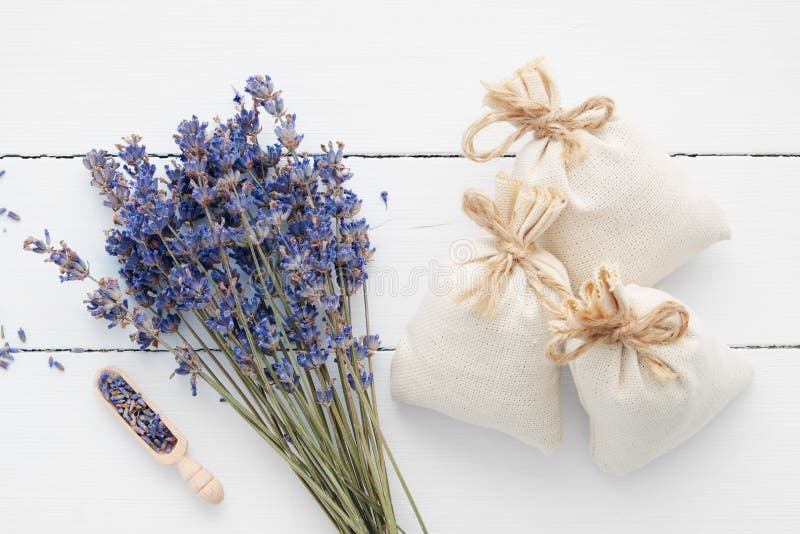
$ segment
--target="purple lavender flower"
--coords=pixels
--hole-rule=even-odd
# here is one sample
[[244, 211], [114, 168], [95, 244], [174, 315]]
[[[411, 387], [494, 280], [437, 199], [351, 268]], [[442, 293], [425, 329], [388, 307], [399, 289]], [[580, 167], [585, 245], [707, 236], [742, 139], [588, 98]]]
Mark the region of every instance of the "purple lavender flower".
[[317, 389], [315, 391], [316, 398], [318, 403], [326, 407], [330, 406], [333, 400], [333, 387], [328, 386], [323, 389], [325, 390]]
[[259, 104], [265, 101], [269, 101], [273, 98], [274, 90], [274, 84], [269, 76], [259, 75], [254, 75], [247, 79], [245, 87], [245, 92], [252, 96], [255, 103]]
[[358, 376], [356, 380], [353, 376], [352, 373], [348, 373], [347, 378], [350, 385], [354, 390], [358, 388], [365, 389], [369, 388], [373, 380], [373, 374], [362, 369], [358, 370]]
[[298, 362], [303, 368], [310, 369], [318, 369], [327, 361], [329, 354], [328, 348], [321, 349], [313, 342], [309, 350], [304, 352], [298, 352], [296, 356]]
[[300, 381], [300, 377], [296, 372], [293, 365], [289, 361], [287, 358], [282, 358], [280, 362], [272, 364], [272, 371], [277, 380], [278, 385], [288, 392], [292, 392]]
[[[54, 247], [46, 230], [44, 239], [29, 237], [23, 247], [60, 267], [62, 282], [89, 279], [98, 286], [85, 300], [89, 313], [113, 326], [133, 327], [131, 339], [141, 349], [164, 347], [176, 357], [175, 375], [187, 378], [195, 396], [198, 377], [206, 381], [263, 436], [312, 474], [320, 469], [296, 454], [310, 449], [303, 433], [323, 432], [314, 438], [313, 450], [338, 451], [340, 443], [324, 443], [332, 436], [345, 436], [344, 447], [359, 441], [352, 431], [372, 425], [370, 358], [381, 345], [377, 335], [355, 335], [351, 323], [350, 297], [363, 287], [373, 250], [366, 220], [358, 216], [363, 203], [346, 184], [353, 176], [345, 164], [343, 143], [328, 142], [317, 155], [300, 152], [304, 136], [269, 76], [248, 77], [243, 91], [234, 91], [235, 110], [229, 118], [204, 122], [195, 116], [180, 122], [173, 137], [180, 155], [162, 169], [156, 168], [140, 136], [130, 135], [117, 145], [118, 157], [105, 150], [90, 150], [83, 160], [91, 181], [113, 213], [114, 227], [106, 232], [106, 252], [118, 260], [118, 279], [95, 279], [80, 256], [63, 242]], [[367, 497], [346, 492], [336, 498], [351, 503], [331, 516], [349, 518], [361, 531], [398, 530], [397, 526], [381, 523], [395, 514], [369, 510], [365, 503], [383, 502], [383, 494], [369, 488]], [[158, 415], [149, 413], [140, 425], [138, 416], [130, 420], [144, 441], [158, 451], [170, 450], [173, 443]], [[143, 403], [120, 377], [105, 375], [98, 386], [110, 402]], [[375, 457], [354, 469], [338, 486], [346, 488], [351, 480], [386, 480], [386, 473], [360, 471], [383, 467], [381, 445], [363, 452]], [[311, 422], [320, 412], [319, 406], [332, 406], [336, 417]], [[321, 480], [349, 465], [349, 458], [330, 465]], [[0, 366], [6, 366], [11, 350], [0, 351]], [[366, 510], [363, 518], [350, 517], [350, 510]], [[352, 524], [337, 524], [340, 530], [352, 530]]]
[[14, 357], [13, 354], [18, 353], [19, 349], [11, 347], [8, 342], [7, 342], [0, 346], [0, 368], [6, 369], [9, 367], [10, 363], [14, 361]]
[[87, 305], [87, 309], [93, 317], [105, 319], [109, 321], [108, 329], [120, 325], [124, 328], [128, 323], [128, 302], [123, 297], [116, 279], [107, 278], [103, 278], [98, 281], [98, 289], [92, 293], [88, 295], [88, 299], [84, 301]]
[[178, 440], [161, 419], [160, 415], [156, 413], [149, 407], [140, 394], [133, 389], [121, 376], [104, 370], [99, 376], [97, 386], [104, 398], [115, 408], [119, 415], [150, 448], [159, 453], [169, 454]]
[[26, 238], [23, 244], [23, 249], [39, 254], [50, 254], [44, 261], [53, 263], [59, 266], [61, 275], [60, 278], [62, 282], [77, 280], [82, 280], [89, 276], [89, 266], [80, 258], [76, 252], [69, 248], [65, 242], [61, 240], [59, 249], [50, 245], [50, 240], [49, 233], [45, 229], [45, 241], [30, 237]]

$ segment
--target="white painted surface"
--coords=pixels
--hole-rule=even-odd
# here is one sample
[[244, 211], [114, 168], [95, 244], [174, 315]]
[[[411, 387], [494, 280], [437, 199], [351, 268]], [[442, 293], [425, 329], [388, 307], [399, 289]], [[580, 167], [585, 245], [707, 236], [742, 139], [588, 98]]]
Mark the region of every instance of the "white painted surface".
[[797, 152], [800, 139], [800, 109], [792, 103], [800, 80], [797, 26], [800, 19], [792, 1], [653, 1], [493, 2], [466, 0], [362, 2], [356, 1], [254, 2], [206, 0], [107, 2], [25, 0], [0, 4], [0, 73], [4, 81], [0, 112], [5, 130], [15, 133], [3, 139], [3, 153], [82, 153], [88, 145], [113, 141], [135, 128], [156, 151], [174, 151], [170, 133], [179, 118], [195, 113], [208, 118], [227, 109], [233, 84], [240, 85], [255, 72], [268, 72], [286, 92], [288, 105], [300, 115], [300, 126], [312, 139], [343, 138], [358, 152], [457, 152], [463, 128], [478, 116], [483, 91], [477, 80], [495, 80], [508, 74], [535, 55], [546, 54], [554, 65], [566, 103], [576, 104], [594, 94], [608, 94], [618, 101], [618, 110], [647, 127], [669, 152]]
[[[637, 2], [509, 3], [491, 8], [486, 2], [288, 3], [194, 2], [7, 2], [0, 5], [0, 170], [0, 204], [22, 214], [19, 224], [0, 217], [0, 319], [9, 338], [19, 325], [28, 331], [27, 349], [131, 349], [125, 335], [90, 319], [80, 304], [85, 287], [58, 283], [51, 267], [20, 251], [20, 240], [46, 226], [86, 256], [97, 274], [114, 274], [114, 262], [103, 254], [101, 238], [109, 216], [90, 187], [79, 159], [20, 159], [9, 154], [65, 155], [113, 144], [121, 134], [137, 130], [156, 152], [173, 152], [169, 133], [179, 118], [194, 112], [206, 117], [229, 112], [229, 84], [240, 84], [249, 73], [268, 71], [284, 90], [311, 147], [330, 138], [346, 140], [351, 154], [457, 154], [462, 129], [481, 112], [479, 78], [497, 79], [540, 52], [551, 57], [567, 103], [598, 93], [608, 94], [669, 153], [800, 153], [800, 110], [795, 103], [800, 85], [800, 10], [791, 2]], [[434, 533], [504, 532], [792, 533], [800, 530], [800, 359], [799, 287], [795, 280], [800, 253], [800, 158], [704, 157], [677, 160], [729, 212], [735, 237], [698, 255], [661, 285], [692, 306], [730, 345], [763, 347], [743, 350], [757, 371], [753, 387], [692, 441], [631, 477], [611, 478], [594, 469], [587, 449], [588, 426], [567, 374], [564, 379], [565, 442], [559, 453], [548, 459], [504, 436], [458, 423], [428, 411], [395, 404], [388, 398], [388, 352], [380, 353], [377, 373], [384, 427]], [[185, 383], [165, 380], [173, 366], [169, 355], [134, 352], [56, 354], [68, 369], [63, 374], [48, 368], [47, 351], [23, 353], [8, 372], [0, 372], [0, 533], [77, 532], [327, 532], [326, 520], [278, 458], [207, 389], [191, 399]], [[371, 281], [373, 324], [392, 347], [424, 293], [433, 258], [445, 258], [451, 241], [479, 233], [459, 212], [460, 192], [468, 186], [490, 186], [493, 173], [511, 160], [478, 165], [460, 158], [349, 158], [378, 249]], [[222, 507], [211, 508], [194, 499], [175, 472], [157, 465], [113, 423], [88, 387], [93, 370], [110, 361], [126, 369], [188, 437], [193, 455], [222, 479], [228, 496]], [[377, 196], [383, 188], [391, 193], [387, 212]], [[413, 523], [401, 502], [406, 526]]]
[[[800, 298], [800, 285], [791, 283], [800, 259], [800, 219], [795, 214], [800, 196], [800, 158], [715, 157], [711, 158], [677, 158], [677, 162], [724, 206], [733, 226], [733, 240], [717, 244], [697, 256], [660, 285], [695, 309], [727, 342], [737, 345], [800, 345], [800, 332], [795, 304]], [[32, 232], [40, 237], [47, 226], [55, 239], [64, 239], [91, 264], [93, 272], [100, 276], [116, 275], [117, 261], [104, 253], [103, 230], [110, 225], [110, 211], [103, 207], [79, 159], [9, 159], [0, 161], [8, 174], [0, 182], [0, 203], [18, 211], [24, 219], [17, 224], [0, 218], [0, 256], [14, 259], [3, 264], [3, 289], [8, 300], [0, 302], [0, 319], [10, 326], [24, 325], [30, 335], [29, 347], [135, 348], [118, 330], [108, 331], [104, 322], [91, 320], [82, 311], [81, 299], [90, 286], [60, 283], [51, 264], [44, 264], [41, 257], [21, 251], [21, 240]], [[370, 280], [372, 323], [388, 347], [396, 346], [405, 324], [434, 280], [437, 268], [446, 268], [450, 244], [459, 239], [480, 235], [480, 229], [460, 212], [461, 192], [468, 187], [492, 188], [495, 170], [512, 164], [509, 159], [482, 165], [460, 158], [348, 158], [355, 175], [352, 185], [364, 199], [364, 213], [373, 228], [371, 235], [377, 247]], [[389, 190], [389, 209], [385, 208], [378, 193]], [[22, 299], [31, 305], [20, 306]]]
[[[24, 354], [4, 379], [0, 392], [3, 430], [0, 513], [0, 532], [14, 534], [22, 532], [141, 533], [145, 524], [154, 532], [223, 532], [231, 534], [258, 532], [327, 533], [326, 520], [278, 457], [206, 387], [193, 399], [184, 380], [165, 380], [173, 366], [170, 355], [131, 353], [57, 354], [67, 369], [63, 374], [47, 366], [47, 354]], [[588, 449], [588, 426], [566, 370], [563, 382], [564, 441], [559, 451], [549, 458], [501, 434], [460, 423], [429, 411], [393, 403], [388, 396], [388, 353], [379, 353], [377, 371], [383, 426], [433, 533], [465, 533], [585, 532], [591, 527], [597, 532], [700, 533], [794, 533], [800, 529], [797, 441], [800, 431], [800, 403], [796, 403], [800, 350], [746, 350], [757, 372], [753, 386], [695, 438], [631, 477], [617, 478], [600, 473], [591, 462]], [[90, 377], [97, 368], [110, 362], [123, 368], [187, 437], [192, 455], [215, 473], [225, 486], [226, 500], [216, 509], [194, 498], [173, 468], [158, 465], [112, 418], [89, 390]], [[403, 524], [414, 524], [408, 510], [400, 505]]]

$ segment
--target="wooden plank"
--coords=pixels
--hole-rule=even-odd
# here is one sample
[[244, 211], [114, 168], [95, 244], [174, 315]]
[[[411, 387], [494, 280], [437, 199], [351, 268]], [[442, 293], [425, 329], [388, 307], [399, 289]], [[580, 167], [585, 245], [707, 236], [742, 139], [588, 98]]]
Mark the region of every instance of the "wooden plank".
[[[718, 200], [730, 216], [734, 231], [733, 240], [709, 248], [663, 282], [662, 286], [690, 306], [729, 343], [737, 345], [800, 345], [794, 304], [800, 297], [800, 286], [792, 282], [800, 255], [800, 223], [796, 216], [796, 199], [800, 197], [800, 159], [794, 158], [678, 158], [678, 162]], [[88, 183], [80, 160], [32, 160], [8, 159], [2, 162], [8, 173], [0, 182], [0, 205], [17, 210], [23, 218], [19, 223], [0, 218], [0, 255], [3, 260], [0, 282], [0, 323], [5, 324], [7, 333], [22, 325], [27, 329], [30, 348], [47, 348], [83, 346], [94, 348], [129, 348], [133, 347], [119, 330], [109, 330], [83, 312], [81, 302], [89, 286], [76, 283], [59, 284], [52, 266], [21, 250], [21, 240], [30, 233], [41, 233], [46, 225], [56, 239], [65, 239], [90, 262], [96, 275], [115, 275], [117, 265], [103, 251], [103, 233], [110, 216]], [[445, 268], [450, 244], [457, 239], [479, 235], [481, 231], [460, 213], [460, 192], [468, 186], [491, 187], [493, 173], [502, 166], [510, 167], [510, 160], [481, 166], [462, 159], [435, 159], [421, 158], [375, 159], [352, 158], [348, 160], [356, 175], [352, 185], [364, 199], [364, 212], [373, 227], [372, 238], [378, 250], [371, 268], [370, 301], [373, 329], [380, 333], [387, 346], [395, 346], [406, 324], [441, 268]], [[379, 198], [380, 190], [390, 191], [388, 211]]]
[[[184, 379], [166, 380], [174, 364], [168, 354], [120, 353], [58, 354], [66, 370], [47, 369], [47, 354], [25, 353], [7, 373], [0, 373], [0, 424], [4, 431], [0, 477], [4, 482], [4, 498], [0, 500], [1, 531], [35, 533], [56, 531], [107, 532], [110, 524], [120, 534], [141, 532], [142, 524], [157, 525], [158, 531], [249, 533], [262, 524], [275, 532], [318, 533], [329, 529], [325, 519], [279, 458], [205, 385], [193, 399]], [[756, 369], [755, 383], [708, 427], [678, 449], [631, 476], [619, 479], [601, 473], [592, 464], [588, 448], [587, 418], [580, 407], [568, 372], [563, 377], [564, 443], [550, 458], [498, 433], [460, 423], [430, 411], [394, 403], [388, 398], [388, 367], [391, 353], [379, 353], [376, 372], [383, 428], [433, 532], [527, 532], [532, 524], [540, 532], [622, 532], [730, 534], [747, 532], [794, 533], [800, 529], [800, 489], [796, 483], [800, 470], [796, 447], [800, 434], [800, 350], [743, 350]], [[125, 370], [190, 440], [190, 454], [216, 474], [225, 486], [226, 500], [220, 507], [210, 507], [192, 495], [173, 468], [158, 465], [113, 419], [91, 391], [90, 377], [98, 367], [112, 363]], [[408, 509], [399, 502], [400, 518], [410, 532], [417, 532]]]
[[0, 7], [0, 70], [3, 74], [1, 153], [52, 154], [82, 153], [95, 145], [111, 146], [120, 136], [136, 130], [156, 152], [174, 151], [170, 133], [179, 119], [195, 113], [206, 118], [229, 112], [230, 84], [242, 85], [247, 75], [267, 71], [286, 92], [289, 108], [297, 112], [310, 149], [331, 138], [347, 140], [356, 153], [457, 153], [462, 130], [481, 112], [479, 79], [498, 80], [538, 54], [549, 55], [568, 105], [598, 93], [616, 98], [619, 111], [637, 121], [669, 152], [796, 152], [800, 138], [800, 109], [793, 105], [800, 80], [797, 11], [792, 1], [740, 2], [680, 0], [644, 6], [639, 2], [506, 3], [490, 6], [476, 1], [392, 2], [369, 6], [353, 0], [337, 2], [335, 10], [321, 0], [303, 3], [251, 3], [184, 0], [175, 2], [139, 2], [136, 7], [105, 2], [5, 3]]

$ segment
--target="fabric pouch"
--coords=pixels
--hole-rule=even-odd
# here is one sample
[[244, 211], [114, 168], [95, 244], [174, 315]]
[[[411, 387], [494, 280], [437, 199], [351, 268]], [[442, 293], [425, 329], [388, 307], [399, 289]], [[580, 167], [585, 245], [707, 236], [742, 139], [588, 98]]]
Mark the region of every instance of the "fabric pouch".
[[[623, 280], [647, 286], [653, 285], [686, 261], [690, 256], [716, 242], [730, 238], [729, 226], [720, 208], [692, 183], [667, 154], [659, 152], [628, 122], [617, 116], [613, 100], [606, 97], [592, 97], [574, 109], [563, 109], [558, 87], [540, 58], [529, 63], [498, 84], [483, 83], [487, 90], [484, 102], [491, 110], [465, 131], [462, 146], [465, 156], [480, 162], [503, 156], [515, 142], [530, 132], [534, 138], [521, 148], [514, 161], [512, 177], [540, 185], [557, 187], [567, 196], [568, 204], [563, 213], [542, 236], [541, 245], [562, 261], [573, 283], [577, 285], [590, 278], [601, 261], [619, 265]], [[496, 122], [510, 122], [517, 130], [491, 151], [481, 152], [475, 148], [475, 137], [483, 129]]]
[[547, 355], [554, 361], [569, 364], [581, 402], [589, 415], [591, 428], [591, 449], [595, 462], [602, 470], [615, 474], [625, 474], [641, 467], [685, 441], [704, 426], [751, 382], [752, 368], [732, 350], [715, 337], [686, 307], [662, 291], [635, 285], [622, 285], [616, 271], [602, 266], [594, 278], [582, 285], [581, 298], [568, 298], [564, 303], [562, 316], [551, 324], [555, 335], [547, 348]]
[[548, 453], [556, 448], [562, 438], [559, 400], [560, 366], [545, 356], [545, 348], [550, 337], [551, 310], [558, 311], [562, 300], [570, 294], [568, 276], [560, 262], [547, 251], [537, 246], [536, 240], [553, 222], [565, 206], [565, 197], [555, 189], [529, 185], [517, 180], [510, 180], [501, 173], [496, 180], [496, 194], [493, 200], [481, 192], [470, 190], [464, 193], [463, 207], [467, 215], [490, 234], [486, 237], [460, 243], [460, 252], [445, 276], [431, 289], [407, 329], [393, 357], [391, 372], [392, 395], [395, 400], [432, 409], [457, 419], [504, 432]]

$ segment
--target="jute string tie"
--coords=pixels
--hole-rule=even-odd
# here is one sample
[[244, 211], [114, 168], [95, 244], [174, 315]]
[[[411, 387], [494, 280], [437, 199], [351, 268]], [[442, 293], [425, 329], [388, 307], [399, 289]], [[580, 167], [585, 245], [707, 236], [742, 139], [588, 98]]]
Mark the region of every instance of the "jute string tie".
[[[551, 322], [551, 329], [555, 335], [546, 348], [546, 353], [553, 361], [564, 364], [577, 359], [589, 349], [599, 343], [610, 344], [624, 344], [636, 352], [639, 358], [645, 360], [656, 378], [662, 382], [677, 378], [677, 373], [654, 352], [653, 347], [671, 343], [679, 339], [686, 333], [689, 322], [689, 312], [683, 304], [675, 301], [665, 301], [644, 315], [638, 316], [624, 299], [615, 273], [607, 268], [600, 268], [597, 281], [588, 281], [582, 288], [582, 300], [573, 297], [565, 300], [561, 317]], [[579, 344], [567, 352], [567, 345], [572, 340]]]
[[[519, 69], [510, 77], [496, 84], [481, 82], [487, 91], [483, 102], [492, 109], [470, 125], [462, 137], [462, 150], [467, 157], [478, 162], [484, 162], [505, 155], [511, 146], [528, 132], [532, 132], [536, 138], [550, 138], [562, 140], [564, 144], [563, 157], [567, 164], [583, 157], [585, 153], [579, 131], [593, 132], [603, 127], [613, 115], [615, 104], [611, 98], [603, 96], [591, 97], [575, 108], [565, 109], [560, 107], [558, 89], [544, 66], [542, 58], [537, 58]], [[498, 122], [508, 122], [517, 129], [498, 145], [488, 151], [478, 151], [475, 147], [475, 138], [485, 128]], [[544, 103], [531, 96], [527, 80], [532, 80], [534, 76], [539, 78], [549, 101]]]
[[[473, 308], [482, 316], [490, 317], [494, 314], [499, 297], [504, 294], [509, 278], [516, 267], [523, 270], [528, 285], [533, 289], [541, 303], [552, 313], [558, 313], [560, 300], [571, 294], [569, 288], [561, 281], [547, 272], [535, 258], [536, 247], [535, 240], [555, 219], [566, 203], [565, 197], [557, 190], [540, 187], [531, 187], [523, 191], [526, 186], [519, 181], [509, 180], [500, 172], [497, 183], [498, 189], [511, 187], [512, 191], [510, 203], [513, 208], [504, 210], [483, 192], [472, 189], [466, 191], [463, 196], [463, 210], [468, 217], [491, 234], [495, 241], [495, 253], [488, 258], [478, 279], [467, 289], [459, 293], [457, 300], [462, 301], [478, 295]], [[558, 301], [547, 294], [546, 287], [560, 297]]]

